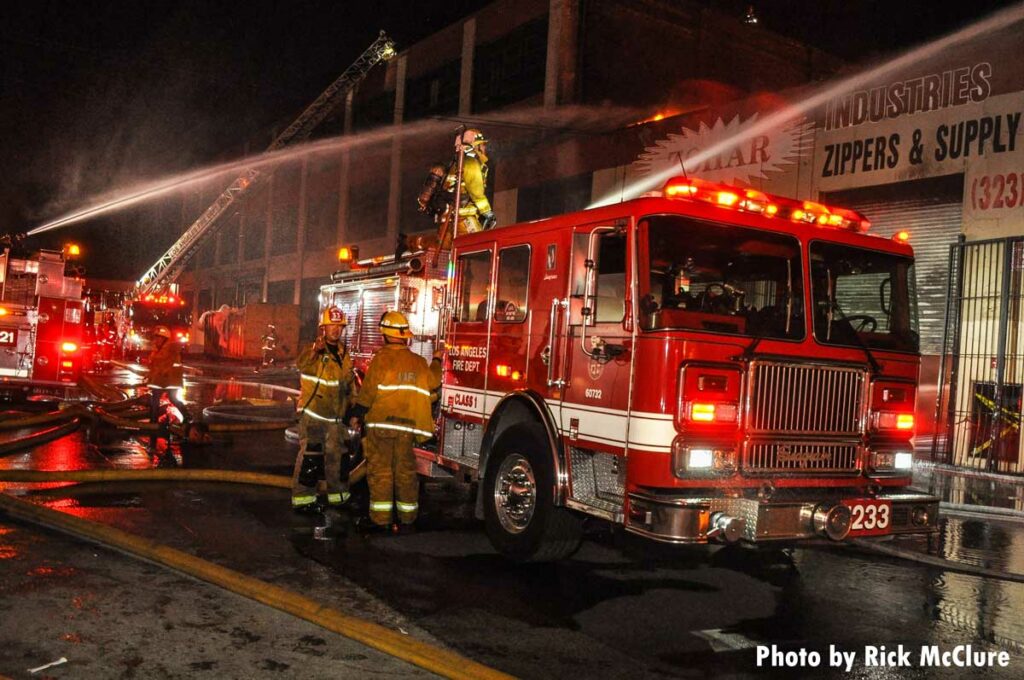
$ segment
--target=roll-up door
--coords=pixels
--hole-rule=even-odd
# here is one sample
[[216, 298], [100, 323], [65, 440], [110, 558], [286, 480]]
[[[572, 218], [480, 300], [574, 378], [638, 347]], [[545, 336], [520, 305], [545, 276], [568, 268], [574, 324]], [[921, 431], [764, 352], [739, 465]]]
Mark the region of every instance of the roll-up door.
[[857, 210], [871, 221], [871, 233], [888, 238], [902, 230], [908, 231], [915, 254], [915, 267], [921, 337], [921, 354], [937, 355], [941, 352], [944, 334], [950, 246], [956, 243], [961, 232], [962, 212], [962, 175], [949, 178], [928, 179], [826, 194], [822, 198], [823, 202]]

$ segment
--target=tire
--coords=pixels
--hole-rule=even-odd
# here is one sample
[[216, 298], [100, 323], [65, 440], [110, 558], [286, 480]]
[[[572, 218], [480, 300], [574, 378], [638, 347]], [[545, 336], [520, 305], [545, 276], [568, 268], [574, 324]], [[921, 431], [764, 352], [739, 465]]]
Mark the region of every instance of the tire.
[[494, 444], [480, 490], [482, 494], [486, 534], [497, 552], [517, 561], [530, 562], [556, 561], [570, 556], [579, 548], [582, 538], [582, 519], [569, 510], [554, 506], [554, 473], [549, 446], [541, 428], [533, 423], [514, 426], [505, 431]]

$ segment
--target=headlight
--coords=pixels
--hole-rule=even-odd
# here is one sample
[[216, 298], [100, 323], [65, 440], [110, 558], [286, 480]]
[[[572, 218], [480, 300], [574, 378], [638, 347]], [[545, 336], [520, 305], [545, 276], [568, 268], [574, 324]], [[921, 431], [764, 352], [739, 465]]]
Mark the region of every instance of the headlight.
[[710, 449], [689, 449], [687, 452], [687, 461], [686, 468], [690, 470], [709, 469], [713, 467], [714, 459], [714, 452]]
[[911, 470], [913, 463], [913, 454], [909, 452], [899, 452], [895, 454], [894, 461], [894, 468], [898, 470]]
[[899, 472], [909, 472], [913, 464], [913, 453], [905, 451], [876, 451], [871, 453], [870, 472], [878, 474], [889, 474]]
[[686, 446], [679, 441], [673, 445], [673, 471], [676, 476], [682, 478], [693, 475], [724, 474], [732, 474], [736, 469], [736, 450], [728, 448], [713, 448], [705, 446]]

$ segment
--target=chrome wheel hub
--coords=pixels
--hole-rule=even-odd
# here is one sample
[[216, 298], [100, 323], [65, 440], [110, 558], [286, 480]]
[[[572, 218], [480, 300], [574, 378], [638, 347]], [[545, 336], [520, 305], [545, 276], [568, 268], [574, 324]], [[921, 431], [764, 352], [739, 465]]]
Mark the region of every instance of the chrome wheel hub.
[[531, 466], [528, 460], [520, 454], [514, 453], [505, 458], [498, 471], [494, 493], [494, 505], [499, 522], [507, 532], [517, 534], [523, 532], [529, 525], [535, 510], [536, 498], [536, 480]]

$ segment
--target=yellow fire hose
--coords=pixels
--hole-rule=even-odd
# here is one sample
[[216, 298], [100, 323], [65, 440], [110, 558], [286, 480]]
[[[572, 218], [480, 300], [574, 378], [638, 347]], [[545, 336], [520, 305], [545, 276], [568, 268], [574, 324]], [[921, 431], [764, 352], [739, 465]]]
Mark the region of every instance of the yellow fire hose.
[[[247, 484], [286, 489], [291, 487], [291, 478], [286, 476], [244, 471], [213, 469], [198, 469], [154, 468], [152, 469], [117, 469], [65, 471], [15, 470], [0, 470], [0, 482], [23, 483], [64, 482], [79, 482], [83, 483], [102, 482], [172, 481], [218, 482]], [[349, 474], [349, 482], [354, 483], [363, 480], [366, 470], [365, 461], [361, 461]]]
[[128, 397], [123, 391], [109, 385], [97, 381], [90, 375], [83, 372], [80, 377], [80, 382], [88, 391], [106, 401], [111, 402], [121, 402], [128, 401]]
[[85, 520], [0, 493], [0, 507], [13, 517], [46, 526], [75, 536], [118, 549], [141, 558], [166, 566], [303, 619], [429, 671], [450, 678], [506, 678], [510, 676], [453, 652], [436, 647], [368, 621], [348, 615], [299, 594], [226, 568], [158, 543], [122, 531], [113, 527]]
[[[268, 431], [285, 429], [293, 425], [294, 421], [277, 421], [275, 422], [228, 423], [207, 423], [207, 429], [212, 433], [254, 432], [261, 431]], [[95, 413], [101, 421], [121, 429], [136, 431], [156, 432], [162, 428], [161, 424], [146, 422], [141, 422], [100, 411]], [[172, 426], [172, 432], [180, 432], [180, 427]]]
[[7, 430], [20, 429], [64, 421], [74, 418], [80, 411], [78, 409], [70, 408], [64, 410], [54, 411], [41, 414], [27, 416], [15, 419], [0, 421], [0, 430]]
[[79, 427], [80, 420], [76, 417], [62, 423], [39, 430], [27, 436], [0, 443], [0, 457], [20, 450], [65, 436]]
[[219, 482], [245, 484], [288, 489], [291, 485], [291, 478], [286, 476], [252, 472], [212, 469], [169, 469], [155, 468], [129, 470], [117, 469], [62, 471], [18, 470], [0, 470], [0, 482], [22, 483], [67, 482], [93, 483], [98, 482], [154, 481], [176, 481]]

